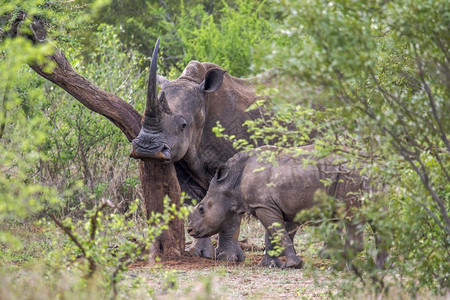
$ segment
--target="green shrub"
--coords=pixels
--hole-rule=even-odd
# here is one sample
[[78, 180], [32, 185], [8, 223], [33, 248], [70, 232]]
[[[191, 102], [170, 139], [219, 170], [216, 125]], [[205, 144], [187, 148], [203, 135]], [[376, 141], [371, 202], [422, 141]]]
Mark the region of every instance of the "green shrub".
[[[277, 29], [281, 37], [264, 62], [265, 67], [282, 67], [282, 75], [271, 91], [278, 111], [274, 120], [247, 124], [258, 136], [265, 138], [285, 133], [287, 128], [276, 120], [287, 120], [300, 132], [298, 136], [285, 141], [284, 145], [298, 144], [306, 139], [314, 128], [318, 129], [313, 140], [322, 153], [337, 152], [356, 166], [362, 166], [366, 174], [386, 184], [386, 197], [362, 208], [361, 217], [372, 221], [386, 241], [385, 246], [391, 250], [388, 271], [379, 272], [367, 261], [354, 262], [359, 270], [355, 273], [362, 281], [379, 283], [373, 286], [382, 287], [387, 278], [400, 278], [399, 283], [412, 294], [429, 289], [436, 293], [445, 294], [449, 287], [450, 264], [446, 263], [450, 244], [449, 157], [450, 147], [447, 134], [450, 130], [446, 103], [450, 95], [448, 50], [450, 15], [446, 12], [450, 9], [448, 1], [405, 1], [392, 2], [324, 1], [274, 1], [277, 10], [283, 13], [285, 20]], [[331, 223], [319, 229], [318, 234], [330, 232]], [[369, 242], [364, 252], [373, 257], [374, 250]], [[299, 119], [293, 121], [285, 116]]]
[[[52, 51], [49, 46], [33, 47], [30, 42], [23, 38], [12, 40], [6, 40], [0, 44], [0, 173], [0, 223], [17, 218], [23, 218], [39, 211], [46, 205], [53, 204], [58, 200], [57, 191], [54, 187], [41, 184], [35, 168], [42, 162], [48, 160], [48, 156], [40, 150], [47, 137], [46, 132], [48, 128], [46, 120], [33, 107], [45, 101], [43, 94], [39, 88], [29, 83], [33, 77], [32, 73], [23, 67], [24, 63], [37, 60], [41, 62], [45, 60], [44, 56]], [[4, 232], [0, 228], [0, 242], [7, 242], [13, 237]]]
[[223, 1], [224, 8], [221, 11], [220, 16], [216, 17], [207, 13], [202, 5], [198, 5], [194, 8], [183, 7], [177, 32], [183, 42], [183, 46], [185, 50], [183, 61], [185, 64], [192, 60], [206, 61], [218, 64], [226, 70], [232, 75], [239, 77], [245, 76], [252, 73], [251, 67], [253, 60], [254, 52], [262, 52], [266, 47], [274, 38], [270, 24], [273, 17], [268, 5], [265, 1], [249, 1], [237, 0], [234, 6], [228, 5]]
[[[125, 208], [128, 202], [138, 197], [140, 185], [136, 184], [130, 185], [125, 181], [137, 175], [137, 162], [129, 158], [130, 144], [117, 127], [104, 117], [89, 110], [63, 90], [39, 78], [37, 82], [42, 85], [46, 96], [45, 100], [37, 109], [42, 111], [42, 115], [48, 119], [48, 136], [42, 148], [49, 158], [40, 168], [40, 174], [44, 180], [63, 189], [73, 190], [75, 193], [70, 197], [66, 197], [67, 205], [62, 212], [66, 213], [73, 207], [84, 201], [90, 202], [95, 198], [106, 197], [115, 203], [123, 203]], [[67, 48], [65, 52], [69, 60], [76, 70], [100, 87], [117, 95], [132, 105], [139, 111], [143, 111], [145, 103], [145, 71], [140, 71], [139, 66], [144, 58], [136, 53], [126, 50], [117, 35], [122, 30], [108, 25], [100, 25], [95, 36], [96, 51], [90, 54], [90, 62], [85, 64], [80, 50], [73, 48]], [[78, 185], [81, 180], [83, 188]]]
[[[140, 202], [136, 200], [125, 214], [107, 213], [111, 209], [116, 207], [108, 200], [102, 200], [92, 209], [81, 208], [84, 212], [83, 218], [76, 221], [69, 217], [61, 221], [54, 215], [50, 215], [57, 226], [68, 239], [62, 243], [53, 237], [54, 249], [49, 255], [49, 263], [57, 270], [62, 267], [78, 270], [86, 280], [90, 280], [96, 275], [104, 279], [107, 287], [111, 289], [114, 297], [118, 295], [118, 285], [121, 281], [129, 264], [138, 260], [147, 260], [151, 252], [151, 246], [162, 232], [168, 229], [169, 221], [175, 218], [186, 218], [188, 211], [185, 207], [179, 210], [172, 204], [167, 196], [164, 200], [164, 213], [153, 213], [146, 222], [143, 215], [136, 214]], [[54, 234], [54, 230], [50, 230], [51, 234]]]

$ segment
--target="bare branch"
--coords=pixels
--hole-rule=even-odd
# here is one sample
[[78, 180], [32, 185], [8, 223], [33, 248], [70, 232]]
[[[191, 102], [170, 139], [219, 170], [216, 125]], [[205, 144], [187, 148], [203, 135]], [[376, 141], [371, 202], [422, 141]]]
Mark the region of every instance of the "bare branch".
[[103, 209], [107, 207], [111, 207], [114, 208], [114, 205], [108, 200], [101, 199], [101, 204], [97, 206], [97, 208], [94, 214], [91, 218], [90, 220], [91, 224], [90, 233], [90, 239], [92, 242], [95, 238], [97, 226], [97, 219], [99, 214]]
[[432, 109], [433, 116], [437, 123], [440, 131], [441, 137], [449, 152], [450, 152], [450, 143], [443, 128], [439, 115], [438, 115], [436, 106], [434, 98], [431, 90], [425, 79], [422, 62], [418, 55], [416, 47], [414, 47], [415, 55], [416, 55], [416, 59], [419, 70], [419, 75], [421, 79], [423, 85], [428, 97], [430, 105]]
[[[355, 93], [350, 90], [354, 98], [355, 98], [363, 105], [364, 109], [363, 111], [372, 119], [374, 120], [379, 128], [383, 133], [387, 134], [392, 137], [391, 143], [400, 155], [406, 159], [412, 168], [418, 175], [426, 189], [428, 190], [432, 197], [433, 201], [437, 204], [442, 217], [444, 219], [445, 225], [443, 227], [448, 234], [450, 234], [450, 219], [446, 210], [445, 205], [442, 200], [436, 192], [429, 183], [428, 176], [426, 173], [425, 168], [420, 158], [415, 155], [410, 155], [412, 154], [403, 144], [398, 135], [378, 121], [375, 114], [368, 104]], [[340, 86], [349, 98], [352, 99], [347, 93], [339, 72], [336, 72]], [[423, 170], [422, 173], [416, 165], [415, 165], [414, 161], [419, 162]]]
[[97, 267], [95, 262], [93, 258], [89, 256], [87, 256], [86, 251], [83, 246], [75, 235], [73, 234], [72, 229], [66, 226], [61, 222], [52, 214], [50, 214], [50, 216], [58, 227], [63, 230], [65, 234], [69, 236], [70, 238], [83, 254], [83, 257], [87, 259], [89, 263], [89, 272], [87, 276], [89, 279], [93, 275]]
[[3, 118], [3, 119], [0, 125], [0, 140], [3, 136], [3, 134], [6, 126], [7, 110], [6, 104], [8, 95], [9, 93], [9, 85], [7, 85], [4, 92], [2, 104]]
[[[121, 129], [129, 141], [133, 139], [138, 135], [141, 125], [141, 115], [129, 104], [117, 96], [101, 89], [96, 86], [75, 71], [61, 51], [55, 47], [52, 55], [48, 56], [49, 63], [40, 65], [32, 62], [30, 66], [34, 71], [46, 79], [61, 87], [85, 106], [89, 109], [104, 116]], [[35, 18], [30, 26], [33, 35], [26, 36], [36, 44], [46, 42], [46, 36], [45, 21]], [[11, 28], [8, 32], [8, 36], [12, 38], [20, 34], [19, 28], [27, 16], [26, 12], [19, 12]], [[50, 62], [54, 65], [51, 71], [47, 70]]]
[[[375, 75], [371, 72], [371, 76], [374, 81], [376, 85], [378, 90], [382, 93], [385, 98], [385, 99], [389, 99], [396, 103], [397, 105], [403, 113], [407, 114], [407, 115], [411, 120], [415, 119], [412, 117], [414, 116], [418, 118], [424, 122], [437, 134], [439, 134], [439, 133], [438, 129], [436, 129], [433, 123], [427, 118], [416, 112], [410, 110], [404, 105], [403, 104], [398, 97], [394, 96], [381, 86], [378, 80]], [[391, 107], [394, 107], [393, 103], [391, 103]], [[418, 122], [414, 122], [415, 124]]]

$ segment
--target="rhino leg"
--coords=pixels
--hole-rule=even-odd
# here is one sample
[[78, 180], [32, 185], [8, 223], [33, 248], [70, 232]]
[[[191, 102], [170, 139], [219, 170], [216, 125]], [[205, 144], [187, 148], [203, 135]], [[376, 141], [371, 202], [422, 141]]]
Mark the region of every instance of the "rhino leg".
[[290, 238], [293, 244], [294, 238], [299, 227], [299, 224], [294, 222], [287, 222], [286, 225], [286, 229]]
[[387, 250], [386, 249], [386, 245], [384, 245], [383, 240], [379, 232], [376, 227], [373, 223], [369, 221], [369, 226], [371, 227], [375, 237], [375, 245], [377, 250], [377, 254], [375, 264], [378, 267], [376, 268], [383, 269], [383, 271], [386, 267], [386, 262], [389, 255]]
[[352, 224], [351, 222], [347, 222], [345, 225], [346, 230], [345, 245], [344, 244], [345, 249], [344, 253], [345, 257], [348, 261], [351, 261], [357, 254], [363, 250], [363, 233], [361, 229], [361, 224]]
[[230, 221], [227, 225], [223, 231], [219, 232], [219, 237], [218, 246], [216, 250], [216, 260], [223, 260], [233, 262], [240, 262], [245, 260], [245, 255], [239, 244], [238, 240], [240, 229], [241, 216], [235, 215]]
[[286, 225], [286, 230], [289, 237], [291, 247], [294, 255], [295, 255], [294, 260], [290, 262], [290, 258], [288, 256], [285, 252], [287, 250], [283, 251], [287, 258], [287, 260], [286, 264], [281, 267], [285, 268], [283, 267], [292, 268], [302, 268], [303, 266], [303, 261], [296, 254], [296, 253], [294, 245], [294, 238], [299, 226], [297, 223], [292, 222], [288, 222]]
[[[265, 247], [264, 256], [258, 265], [258, 266], [262, 267], [266, 267], [270, 268], [275, 267], [282, 267], [282, 263], [278, 257], [274, 257], [267, 254], [274, 250], [274, 246], [275, 245], [270, 242], [270, 235], [268, 231], [266, 229], [265, 238]], [[286, 225], [286, 229], [290, 239], [293, 244], [293, 242], [294, 238], [299, 226], [300, 225], [294, 222], [287, 222]]]
[[271, 243], [270, 235], [268, 231], [269, 230], [266, 230], [265, 235], [265, 247], [264, 256], [260, 262], [259, 262], [258, 266], [270, 268], [277, 267], [281, 268], [282, 267], [282, 263], [278, 257], [269, 255], [270, 252], [271, 254], [273, 250], [274, 252], [274, 244]]
[[[300, 268], [303, 266], [303, 262], [300, 257], [297, 256], [291, 239], [286, 228], [286, 226], [280, 213], [274, 210], [265, 208], [260, 208], [255, 211], [256, 217], [260, 220], [264, 227], [268, 230], [269, 234], [269, 243], [274, 247], [278, 244], [283, 250], [283, 252], [286, 257], [286, 262], [280, 266], [283, 268]], [[274, 254], [278, 259], [279, 254]]]
[[[354, 258], [356, 254], [362, 251], [363, 247], [363, 234], [359, 228], [361, 224], [352, 224], [349, 222], [345, 224], [345, 234], [342, 227], [338, 227], [338, 234], [342, 236], [343, 234], [345, 239], [344, 250], [344, 258], [348, 263]], [[318, 253], [319, 257], [323, 259], [330, 259], [333, 257], [333, 253], [334, 249], [325, 242], [323, 246]]]
[[208, 258], [212, 259], [214, 255], [214, 248], [211, 242], [211, 237], [206, 237], [208, 238], [204, 238], [194, 239], [192, 245], [186, 250], [190, 253], [196, 256]]
[[377, 251], [377, 255], [375, 263], [377, 267], [378, 268], [383, 270], [386, 269], [386, 262], [389, 255], [387, 250], [383, 249], [381, 240], [380, 239], [377, 235], [375, 238], [375, 240]]

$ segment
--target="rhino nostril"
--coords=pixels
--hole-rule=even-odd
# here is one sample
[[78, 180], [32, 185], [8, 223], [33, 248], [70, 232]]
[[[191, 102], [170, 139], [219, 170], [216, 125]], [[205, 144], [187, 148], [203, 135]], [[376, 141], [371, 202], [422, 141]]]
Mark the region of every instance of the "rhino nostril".
[[164, 159], [166, 160], [170, 160], [171, 158], [171, 153], [170, 149], [168, 145], [164, 145], [163, 149], [161, 151], [164, 156], [165, 156]]

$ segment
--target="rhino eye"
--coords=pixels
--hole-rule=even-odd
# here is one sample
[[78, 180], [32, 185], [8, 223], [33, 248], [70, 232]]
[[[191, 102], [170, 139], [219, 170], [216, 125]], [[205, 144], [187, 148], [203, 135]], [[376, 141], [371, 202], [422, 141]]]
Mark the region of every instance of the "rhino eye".
[[180, 130], [182, 131], [187, 127], [187, 123], [185, 119], [184, 118], [180, 116], [179, 118], [179, 122]]
[[204, 207], [203, 206], [199, 206], [199, 210], [201, 214], [204, 214]]

